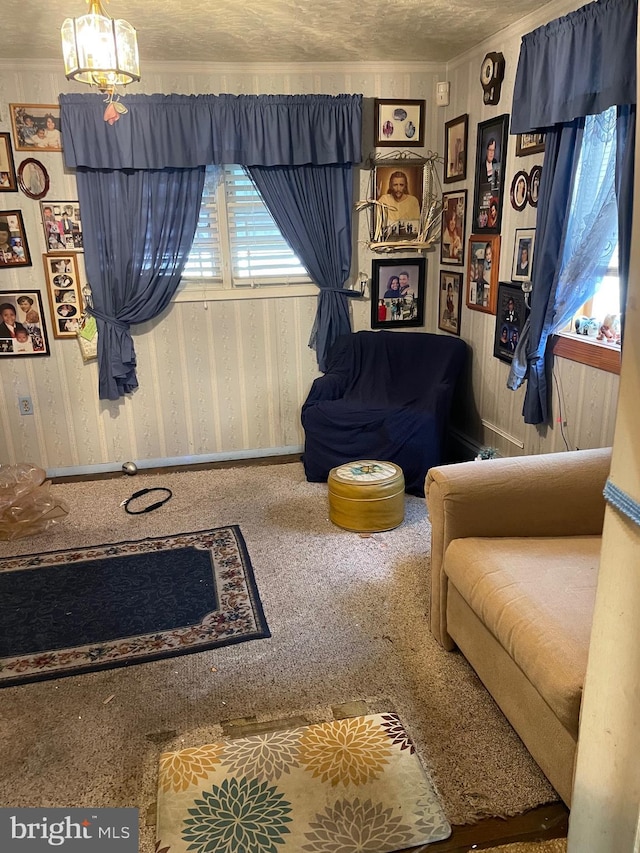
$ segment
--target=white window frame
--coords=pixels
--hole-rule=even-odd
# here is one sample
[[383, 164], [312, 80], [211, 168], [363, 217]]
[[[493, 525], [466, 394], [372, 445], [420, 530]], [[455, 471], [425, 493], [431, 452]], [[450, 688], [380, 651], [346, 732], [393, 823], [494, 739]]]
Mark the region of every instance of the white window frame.
[[183, 276], [180, 287], [174, 298], [174, 302], [193, 302], [292, 297], [316, 297], [320, 289], [307, 276], [291, 276], [274, 284], [275, 277], [253, 278], [245, 284], [234, 282], [231, 267], [232, 251], [227, 213], [226, 188], [224, 180], [220, 180], [216, 189], [216, 208], [221, 258], [221, 279]]

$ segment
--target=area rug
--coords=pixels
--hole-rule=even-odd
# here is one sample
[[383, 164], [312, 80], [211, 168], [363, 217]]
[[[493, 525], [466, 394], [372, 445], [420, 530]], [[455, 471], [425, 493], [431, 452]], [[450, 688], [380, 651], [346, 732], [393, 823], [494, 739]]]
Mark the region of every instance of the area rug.
[[397, 714], [374, 714], [272, 732], [161, 754], [159, 768], [156, 849], [179, 853], [287, 853], [389, 853], [447, 838], [452, 832], [437, 797]]
[[239, 526], [231, 526], [157, 538], [11, 557], [0, 560], [0, 687], [127, 665], [206, 650], [219, 646], [270, 636], [256, 586], [252, 567]]

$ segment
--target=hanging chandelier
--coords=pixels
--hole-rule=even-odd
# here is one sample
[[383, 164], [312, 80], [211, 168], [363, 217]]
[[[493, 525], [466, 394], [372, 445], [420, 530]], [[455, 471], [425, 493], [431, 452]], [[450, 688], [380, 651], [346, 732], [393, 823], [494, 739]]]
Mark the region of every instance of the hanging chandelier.
[[113, 94], [116, 86], [122, 86], [140, 80], [139, 60], [136, 31], [126, 20], [114, 20], [106, 15], [99, 0], [87, 0], [89, 7], [89, 13], [79, 17], [66, 19], [61, 28], [61, 35], [66, 77], [96, 87], [102, 92]]

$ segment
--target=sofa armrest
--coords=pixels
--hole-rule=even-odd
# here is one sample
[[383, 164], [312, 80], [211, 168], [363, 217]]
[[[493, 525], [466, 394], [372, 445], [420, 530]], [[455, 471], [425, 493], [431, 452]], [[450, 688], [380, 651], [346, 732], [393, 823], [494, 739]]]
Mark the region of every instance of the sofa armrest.
[[605, 506], [603, 490], [611, 465], [611, 448], [596, 449], [461, 463], [435, 467], [428, 471], [425, 486], [426, 501], [432, 528], [431, 541], [431, 631], [446, 649], [454, 646], [446, 631], [447, 580], [444, 567], [445, 553], [450, 542], [456, 538], [477, 537], [529, 537], [602, 534]]

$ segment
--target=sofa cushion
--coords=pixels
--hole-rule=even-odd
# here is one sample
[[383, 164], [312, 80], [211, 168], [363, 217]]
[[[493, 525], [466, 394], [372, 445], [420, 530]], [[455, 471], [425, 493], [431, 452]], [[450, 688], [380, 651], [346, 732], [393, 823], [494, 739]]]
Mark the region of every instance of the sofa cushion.
[[445, 572], [463, 598], [520, 668], [567, 729], [577, 737], [579, 715], [593, 614], [601, 540], [599, 536], [530, 538], [465, 538], [452, 541], [445, 554]]

